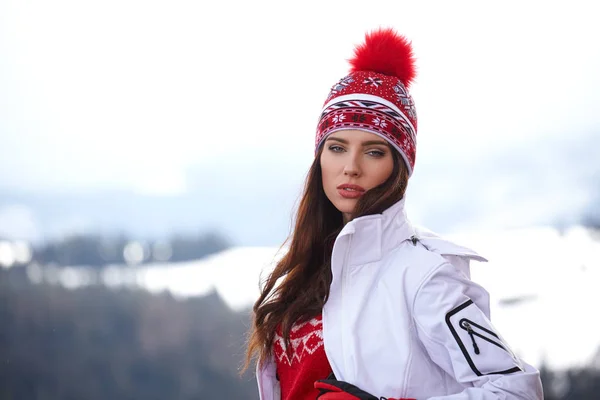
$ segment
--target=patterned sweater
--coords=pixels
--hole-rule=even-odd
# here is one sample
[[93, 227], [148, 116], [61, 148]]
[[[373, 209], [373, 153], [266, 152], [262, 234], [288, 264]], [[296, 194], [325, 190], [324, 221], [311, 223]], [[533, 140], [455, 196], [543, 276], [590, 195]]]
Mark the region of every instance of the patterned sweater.
[[315, 380], [326, 379], [332, 371], [324, 350], [322, 330], [322, 320], [320, 315], [305, 322], [294, 325], [290, 331], [291, 347], [287, 353], [280, 326], [277, 329], [274, 341], [274, 351], [277, 368], [277, 373], [281, 388], [281, 400], [314, 400], [319, 392], [313, 387]]

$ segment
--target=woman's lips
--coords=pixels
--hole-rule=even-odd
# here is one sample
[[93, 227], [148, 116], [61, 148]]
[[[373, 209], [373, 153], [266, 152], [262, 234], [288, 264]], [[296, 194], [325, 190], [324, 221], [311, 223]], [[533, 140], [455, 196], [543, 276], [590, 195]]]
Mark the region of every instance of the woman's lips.
[[342, 184], [337, 187], [338, 191], [338, 192], [342, 197], [350, 199], [354, 199], [358, 198], [364, 194], [365, 190], [365, 189], [358, 185], [350, 184]]

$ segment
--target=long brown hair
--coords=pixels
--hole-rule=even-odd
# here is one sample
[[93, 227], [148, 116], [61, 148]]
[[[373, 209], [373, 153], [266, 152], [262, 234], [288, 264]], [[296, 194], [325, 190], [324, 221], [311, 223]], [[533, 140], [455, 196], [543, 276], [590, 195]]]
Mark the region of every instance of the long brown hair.
[[[330, 266], [333, 243], [343, 227], [342, 213], [329, 201], [323, 189], [320, 160], [324, 145], [321, 146], [308, 173], [302, 197], [299, 205], [288, 251], [278, 263], [267, 279], [259, 297], [253, 308], [253, 324], [249, 334], [245, 363], [241, 372], [246, 371], [253, 359], [258, 358], [262, 364], [272, 353], [272, 346], [276, 328], [280, 324], [287, 349], [291, 349], [289, 335], [293, 323], [304, 321], [320, 314], [327, 299], [332, 278]], [[408, 180], [408, 173], [400, 154], [390, 147], [394, 162], [394, 168], [389, 178], [382, 184], [366, 192], [359, 200], [351, 218], [380, 213], [403, 198]], [[281, 283], [275, 288], [277, 281], [281, 278]]]

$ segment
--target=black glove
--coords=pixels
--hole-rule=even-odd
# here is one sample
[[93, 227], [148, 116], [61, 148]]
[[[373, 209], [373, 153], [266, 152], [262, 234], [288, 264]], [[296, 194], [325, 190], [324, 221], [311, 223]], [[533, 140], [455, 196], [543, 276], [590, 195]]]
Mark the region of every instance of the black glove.
[[346, 382], [333, 379], [327, 379], [323, 380], [319, 380], [315, 382], [314, 387], [319, 390], [320, 394], [316, 398], [320, 400], [381, 400], [376, 397], [364, 391], [353, 385]]
[[316, 398], [320, 400], [417, 400], [412, 398], [386, 398], [384, 397], [378, 398], [364, 391], [353, 385], [346, 382], [333, 379], [326, 379], [324, 380], [319, 380], [315, 382], [314, 387], [320, 391], [320, 394]]

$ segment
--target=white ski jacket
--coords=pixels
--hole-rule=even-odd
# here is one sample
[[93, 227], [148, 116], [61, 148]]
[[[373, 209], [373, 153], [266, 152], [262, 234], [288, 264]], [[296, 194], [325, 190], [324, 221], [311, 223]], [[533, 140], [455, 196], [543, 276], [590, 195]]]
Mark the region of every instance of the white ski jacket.
[[[333, 277], [329, 297], [323, 309], [323, 336], [325, 352], [337, 379], [348, 382], [378, 397], [442, 400], [543, 399], [540, 372], [516, 357], [491, 324], [489, 318], [489, 296], [485, 289], [470, 280], [469, 260], [487, 261], [473, 251], [414, 228], [406, 218], [403, 199], [382, 213], [358, 218], [346, 224], [335, 241], [331, 265]], [[257, 372], [260, 400], [280, 400], [280, 387], [276, 375], [276, 364], [271, 358]]]

